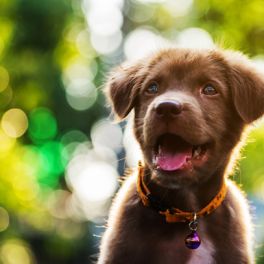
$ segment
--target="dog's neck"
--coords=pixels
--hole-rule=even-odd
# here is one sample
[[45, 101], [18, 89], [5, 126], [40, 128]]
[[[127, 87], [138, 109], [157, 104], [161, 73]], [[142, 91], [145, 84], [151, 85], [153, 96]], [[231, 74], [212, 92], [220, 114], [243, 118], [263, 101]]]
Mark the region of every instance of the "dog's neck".
[[224, 178], [224, 169], [219, 170], [209, 177], [207, 181], [198, 184], [194, 186], [182, 186], [176, 189], [170, 189], [162, 186], [157, 183], [151, 179], [150, 175], [151, 171], [147, 168], [145, 168], [144, 181], [148, 187], [151, 193], [159, 198], [163, 202], [167, 205], [178, 208], [185, 211], [197, 211], [205, 206], [213, 199], [220, 189], [223, 184]]

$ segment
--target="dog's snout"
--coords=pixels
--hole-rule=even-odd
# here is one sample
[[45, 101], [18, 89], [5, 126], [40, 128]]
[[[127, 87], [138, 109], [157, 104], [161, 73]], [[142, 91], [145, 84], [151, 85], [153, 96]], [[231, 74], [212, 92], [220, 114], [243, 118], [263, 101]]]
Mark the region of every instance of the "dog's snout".
[[183, 106], [182, 105], [179, 101], [173, 100], [165, 100], [167, 101], [163, 101], [157, 104], [155, 108], [156, 112], [156, 115], [163, 118], [173, 118], [180, 114], [182, 111]]

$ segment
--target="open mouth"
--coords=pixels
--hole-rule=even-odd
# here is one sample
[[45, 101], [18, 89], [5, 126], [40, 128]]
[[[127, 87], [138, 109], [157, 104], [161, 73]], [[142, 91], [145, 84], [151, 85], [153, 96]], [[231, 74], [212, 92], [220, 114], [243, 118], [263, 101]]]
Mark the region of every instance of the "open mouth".
[[171, 171], [182, 170], [188, 168], [192, 168], [194, 164], [198, 165], [200, 163], [204, 161], [208, 148], [208, 144], [196, 145], [192, 145], [179, 136], [171, 134], [164, 134], [157, 138], [157, 142], [154, 149], [153, 162], [156, 168], [162, 170], [167, 171]]

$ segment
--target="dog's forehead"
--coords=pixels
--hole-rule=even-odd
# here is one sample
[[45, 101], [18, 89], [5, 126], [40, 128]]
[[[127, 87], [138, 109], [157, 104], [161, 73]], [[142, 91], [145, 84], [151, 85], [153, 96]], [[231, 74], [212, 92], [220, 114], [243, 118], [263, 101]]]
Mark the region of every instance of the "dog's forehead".
[[215, 51], [211, 50], [198, 51], [183, 49], [175, 49], [171, 50], [162, 51], [155, 56], [150, 59], [148, 66], [149, 70], [149, 77], [166, 77], [175, 76], [179, 81], [186, 78], [190, 79], [190, 75], [194, 78], [208, 78], [212, 76], [221, 78], [225, 69], [225, 64], [223, 59], [219, 53]]

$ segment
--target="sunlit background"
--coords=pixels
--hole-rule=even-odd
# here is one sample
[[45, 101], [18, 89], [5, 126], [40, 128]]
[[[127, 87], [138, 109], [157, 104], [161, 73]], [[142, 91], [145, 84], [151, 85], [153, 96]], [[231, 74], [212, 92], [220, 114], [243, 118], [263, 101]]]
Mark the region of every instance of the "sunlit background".
[[[123, 122], [121, 126], [112, 122], [101, 91], [106, 74], [114, 66], [126, 59], [134, 60], [158, 48], [166, 47], [171, 43], [186, 47], [213, 47], [215, 42], [226, 48], [238, 49], [248, 54], [255, 62], [258, 67], [264, 71], [264, 0], [221, 0], [69, 0], [0, 0], [0, 264], [49, 264], [54, 263], [73, 264], [92, 263], [97, 257], [99, 242], [111, 200], [119, 185], [119, 176], [123, 174], [125, 166], [135, 166], [139, 152]], [[256, 228], [256, 250], [259, 264], [264, 262], [264, 122], [258, 122], [249, 137], [248, 144], [244, 149], [240, 166], [232, 177], [241, 184], [251, 200]], [[124, 145], [129, 149], [124, 152]]]

